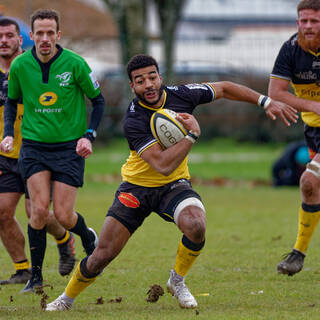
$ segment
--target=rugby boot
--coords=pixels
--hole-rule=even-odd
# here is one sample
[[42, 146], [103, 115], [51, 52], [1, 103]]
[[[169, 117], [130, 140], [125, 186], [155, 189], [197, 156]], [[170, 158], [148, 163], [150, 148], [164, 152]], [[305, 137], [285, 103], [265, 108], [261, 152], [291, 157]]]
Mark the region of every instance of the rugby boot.
[[33, 275], [30, 280], [29, 279], [26, 285], [20, 292], [20, 293], [24, 293], [35, 292], [35, 290], [42, 287], [43, 285], [43, 280], [41, 275]]
[[293, 248], [292, 252], [286, 255], [284, 260], [280, 262], [277, 266], [277, 269], [278, 273], [283, 274], [287, 274], [288, 276], [292, 276], [297, 273], [301, 271], [303, 267], [305, 255], [301, 252], [294, 249]]
[[91, 239], [90, 243], [85, 244], [83, 243], [84, 248], [87, 255], [91, 255], [94, 250], [98, 245], [98, 236], [94, 229], [90, 228], [87, 229], [89, 230], [91, 235]]
[[17, 270], [15, 274], [11, 275], [10, 279], [0, 281], [0, 285], [15, 284], [23, 284], [27, 283], [28, 279], [29, 281], [31, 277], [31, 271], [28, 269], [24, 269], [22, 270]]
[[59, 272], [61, 276], [65, 276], [70, 274], [74, 267], [76, 261], [75, 254], [75, 249], [74, 244], [75, 240], [74, 236], [70, 231], [70, 236], [68, 240], [64, 243], [62, 244], [58, 244], [58, 248], [60, 256], [59, 261]]
[[62, 296], [60, 296], [52, 302], [46, 305], [45, 311], [62, 311], [69, 310], [72, 306], [73, 305], [64, 300]]
[[197, 303], [197, 302], [187, 287], [184, 282], [184, 277], [179, 276], [174, 270], [170, 270], [170, 277], [167, 283], [167, 288], [168, 292], [172, 294], [178, 301], [181, 308], [196, 308], [198, 304]]

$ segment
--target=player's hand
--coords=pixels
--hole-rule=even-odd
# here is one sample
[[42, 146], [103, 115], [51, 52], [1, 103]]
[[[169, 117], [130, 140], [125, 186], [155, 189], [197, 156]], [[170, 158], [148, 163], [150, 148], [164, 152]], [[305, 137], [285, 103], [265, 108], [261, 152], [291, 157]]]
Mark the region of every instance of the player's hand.
[[13, 137], [11, 136], [6, 136], [2, 141], [0, 144], [0, 150], [5, 153], [6, 153], [10, 152], [13, 148]]
[[190, 131], [194, 132], [199, 138], [201, 133], [200, 127], [197, 120], [196, 119], [193, 115], [186, 113], [178, 113], [176, 117], [177, 120], [180, 121], [187, 130]]
[[284, 124], [288, 126], [290, 126], [290, 122], [296, 123], [298, 119], [298, 117], [297, 110], [290, 106], [281, 102], [275, 100], [271, 100], [271, 102], [265, 111], [267, 116], [273, 120], [276, 120], [278, 116]]
[[86, 159], [87, 158], [91, 155], [92, 151], [92, 145], [89, 139], [85, 138], [80, 138], [77, 143], [76, 150], [77, 154], [82, 157]]

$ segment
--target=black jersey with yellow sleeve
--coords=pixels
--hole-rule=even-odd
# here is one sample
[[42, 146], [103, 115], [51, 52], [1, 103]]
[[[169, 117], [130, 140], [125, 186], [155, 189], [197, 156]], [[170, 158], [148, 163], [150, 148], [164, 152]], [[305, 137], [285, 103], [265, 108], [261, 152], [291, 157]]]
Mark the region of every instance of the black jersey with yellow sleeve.
[[[310, 50], [308, 52], [299, 47], [297, 34], [294, 34], [290, 39], [283, 44], [276, 60], [271, 74], [271, 78], [282, 79], [290, 81], [297, 97], [309, 100], [318, 101], [320, 102], [320, 52], [316, 53]], [[302, 120], [308, 125], [312, 127], [320, 127], [320, 117], [316, 114], [312, 112], [302, 112]]]
[[129, 145], [130, 153], [129, 157], [123, 166], [121, 171], [123, 180], [138, 185], [148, 187], [158, 187], [179, 179], [190, 179], [188, 167], [188, 157], [186, 157], [176, 170], [168, 176], [164, 176], [151, 167], [148, 163], [143, 160], [140, 156], [144, 151], [156, 143], [157, 141], [152, 134], [150, 126], [150, 119], [153, 113], [162, 108], [167, 108], [179, 113], [192, 113], [197, 105], [207, 103], [213, 101], [215, 96], [214, 89], [208, 84], [190, 84], [177, 86], [163, 87], [165, 98], [161, 108], [153, 108], [142, 103], [136, 98], [131, 102], [124, 117], [123, 122], [124, 133]]
[[[13, 148], [10, 152], [6, 153], [0, 151], [0, 155], [10, 158], [18, 159], [22, 141], [21, 132], [21, 123], [23, 115], [23, 108], [22, 101], [21, 98], [17, 106], [17, 113], [16, 120], [14, 126], [14, 141]], [[0, 68], [0, 142], [3, 138], [4, 126], [4, 107], [7, 96], [8, 90], [8, 74], [4, 73], [6, 72]]]

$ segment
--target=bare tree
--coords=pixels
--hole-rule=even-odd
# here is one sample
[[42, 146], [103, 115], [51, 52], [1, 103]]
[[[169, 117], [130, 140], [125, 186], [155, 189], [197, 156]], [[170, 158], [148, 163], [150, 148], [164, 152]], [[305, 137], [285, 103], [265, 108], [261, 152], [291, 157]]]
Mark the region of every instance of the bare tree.
[[160, 37], [163, 43], [163, 53], [165, 64], [165, 77], [167, 82], [172, 81], [173, 69], [172, 71], [174, 49], [175, 33], [177, 25], [181, 17], [182, 10], [186, 0], [104, 0], [110, 9], [117, 22], [119, 30], [119, 36], [121, 44], [123, 65], [126, 65], [129, 60], [133, 55], [141, 53], [147, 53], [147, 44], [148, 40], [147, 27], [147, 5], [148, 1], [154, 1], [156, 5], [157, 11], [159, 17], [161, 33]]

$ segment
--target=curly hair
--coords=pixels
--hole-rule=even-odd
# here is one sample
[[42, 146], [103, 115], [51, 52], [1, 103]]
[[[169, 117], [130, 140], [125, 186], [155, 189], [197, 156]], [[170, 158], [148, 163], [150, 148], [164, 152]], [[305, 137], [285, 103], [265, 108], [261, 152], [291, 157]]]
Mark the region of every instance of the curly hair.
[[131, 58], [127, 65], [127, 73], [130, 80], [131, 81], [132, 81], [132, 77], [131, 72], [137, 69], [138, 69], [150, 66], [155, 66], [158, 72], [159, 72], [159, 69], [157, 61], [151, 56], [142, 54], [138, 54]]

